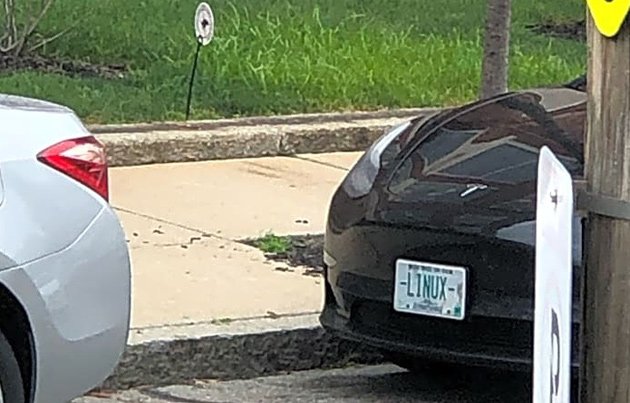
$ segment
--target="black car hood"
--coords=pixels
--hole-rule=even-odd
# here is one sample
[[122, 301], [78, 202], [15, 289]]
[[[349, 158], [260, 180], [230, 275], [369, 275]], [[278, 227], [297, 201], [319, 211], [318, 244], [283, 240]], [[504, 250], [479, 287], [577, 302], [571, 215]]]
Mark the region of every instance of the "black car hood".
[[491, 237], [498, 237], [533, 246], [537, 171], [539, 151], [542, 146], [548, 146], [576, 179], [581, 178], [583, 170], [583, 143], [586, 115], [586, 96], [584, 92], [566, 88], [545, 88], [511, 93], [437, 114], [424, 121], [417, 119], [383, 153], [379, 175], [372, 196], [372, 205], [368, 214], [370, 220], [390, 225], [430, 228], [439, 231], [456, 232]]

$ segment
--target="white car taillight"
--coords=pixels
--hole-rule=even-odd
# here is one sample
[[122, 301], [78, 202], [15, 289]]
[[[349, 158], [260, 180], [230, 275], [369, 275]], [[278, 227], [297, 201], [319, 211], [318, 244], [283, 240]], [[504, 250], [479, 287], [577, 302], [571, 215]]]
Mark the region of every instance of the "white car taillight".
[[107, 201], [109, 200], [108, 172], [107, 155], [104, 146], [94, 136], [87, 136], [63, 141], [54, 145], [39, 153], [37, 157], [39, 161], [65, 174], [96, 192]]

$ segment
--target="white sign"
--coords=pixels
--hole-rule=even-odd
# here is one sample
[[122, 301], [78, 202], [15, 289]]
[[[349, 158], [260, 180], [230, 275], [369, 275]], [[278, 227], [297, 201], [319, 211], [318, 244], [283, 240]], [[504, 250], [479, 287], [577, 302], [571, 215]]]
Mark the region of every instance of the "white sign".
[[211, 42], [213, 38], [214, 34], [214, 16], [212, 11], [210, 7], [206, 2], [201, 2], [197, 8], [195, 16], [195, 31], [197, 39], [204, 47]]
[[568, 171], [547, 147], [543, 147], [540, 154], [538, 172], [536, 219], [535, 293], [533, 375], [533, 403], [570, 403], [572, 300], [572, 238], [573, 196], [572, 179]]

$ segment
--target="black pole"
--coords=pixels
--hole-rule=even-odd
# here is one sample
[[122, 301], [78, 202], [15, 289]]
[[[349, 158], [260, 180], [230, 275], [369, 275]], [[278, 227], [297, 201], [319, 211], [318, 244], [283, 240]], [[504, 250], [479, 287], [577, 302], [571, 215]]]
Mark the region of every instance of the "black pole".
[[198, 38], [196, 51], [190, 80], [189, 87], [187, 103], [186, 114], [186, 120], [188, 120], [190, 115], [190, 110], [192, 97], [192, 93], [196, 71], [197, 70], [198, 58], [202, 44], [201, 38]]

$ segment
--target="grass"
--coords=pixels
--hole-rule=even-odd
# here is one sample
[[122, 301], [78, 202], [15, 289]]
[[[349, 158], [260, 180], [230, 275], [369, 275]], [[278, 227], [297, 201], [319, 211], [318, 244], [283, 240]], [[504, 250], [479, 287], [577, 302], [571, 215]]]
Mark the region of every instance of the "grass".
[[[195, 92], [193, 118], [208, 118], [339, 110], [451, 105], [474, 99], [478, 93], [482, 48], [482, 30], [486, 0], [395, 0], [385, 3], [374, 0], [210, 0], [216, 19], [215, 41], [202, 52]], [[104, 1], [58, 0], [40, 29], [44, 33], [53, 34], [78, 21], [79, 25], [63, 38], [43, 48], [45, 54], [102, 63], [127, 63], [132, 73], [123, 80], [76, 78], [30, 72], [0, 74], [0, 91], [49, 99], [72, 107], [88, 122], [120, 122], [183, 119], [189, 74], [194, 52], [192, 17], [197, 3], [180, 0], [110, 0]], [[510, 86], [517, 88], [561, 82], [575, 77], [585, 69], [586, 49], [584, 44], [539, 36], [527, 31], [525, 25], [550, 19], [568, 20], [584, 18], [584, 0], [514, 0]]]
[[290, 239], [287, 237], [283, 237], [275, 235], [272, 233], [268, 233], [264, 236], [254, 241], [254, 246], [255, 246], [265, 253], [274, 254], [286, 254], [292, 247]]
[[210, 322], [211, 324], [216, 326], [223, 325], [227, 325], [231, 324], [234, 320], [230, 318], [221, 318], [217, 319], [212, 319]]

